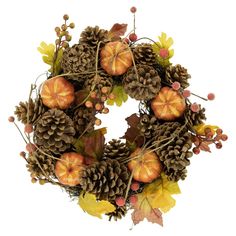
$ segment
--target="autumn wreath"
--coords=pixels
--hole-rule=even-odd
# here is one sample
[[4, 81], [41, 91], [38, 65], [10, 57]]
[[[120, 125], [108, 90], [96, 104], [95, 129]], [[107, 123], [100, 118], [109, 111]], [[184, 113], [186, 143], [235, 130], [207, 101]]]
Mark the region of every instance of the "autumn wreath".
[[[101, 218], [101, 214], [106, 214], [111, 219], [121, 219], [129, 209], [133, 209], [132, 218], [135, 225], [145, 218], [149, 221], [162, 225], [162, 212], [168, 212], [176, 203], [171, 195], [181, 193], [177, 182], [186, 178], [187, 172], [186, 168], [190, 163], [190, 158], [201, 151], [210, 151], [210, 144], [214, 144], [218, 148], [222, 148], [222, 142], [228, 138], [219, 127], [205, 124], [205, 109], [199, 104], [190, 102], [189, 96], [201, 97], [186, 89], [189, 85], [190, 76], [185, 68], [180, 65], [172, 65], [170, 60], [174, 53], [172, 47], [173, 39], [162, 33], [157, 42], [147, 38], [138, 38], [135, 32], [135, 24], [132, 31], [124, 37], [127, 28], [127, 24], [115, 24], [110, 31], [94, 27], [88, 27], [82, 32], [78, 43], [70, 46], [71, 36], [68, 30], [75, 27], [74, 23], [68, 23], [69, 15], [63, 15], [64, 23], [55, 29], [57, 37], [55, 45], [42, 42], [38, 49], [43, 55], [43, 61], [51, 66], [46, 75], [46, 80], [39, 85], [37, 81], [31, 85], [29, 99], [25, 102], [20, 102], [15, 111], [16, 118], [24, 124], [23, 132], [16, 123], [14, 117], [9, 117], [9, 121], [14, 123], [18, 129], [26, 144], [26, 151], [19, 154], [24, 158], [33, 183], [37, 182], [41, 184], [50, 183], [61, 187], [72, 197], [78, 200], [81, 207], [84, 211], [94, 216]], [[106, 128], [94, 128], [101, 125], [101, 120], [96, 118], [96, 114], [107, 114], [111, 105], [121, 106], [129, 97], [139, 101], [139, 111], [126, 119], [129, 127], [122, 138], [105, 142]], [[213, 100], [215, 95], [211, 93], [203, 100]], [[136, 8], [132, 6], [131, 11], [135, 19]]]

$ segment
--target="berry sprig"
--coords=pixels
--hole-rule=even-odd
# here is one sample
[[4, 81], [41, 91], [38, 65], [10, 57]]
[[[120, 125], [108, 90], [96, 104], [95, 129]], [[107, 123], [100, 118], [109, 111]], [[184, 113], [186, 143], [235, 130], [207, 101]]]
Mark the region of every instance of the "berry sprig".
[[201, 134], [196, 134], [192, 135], [192, 139], [193, 143], [195, 146], [193, 149], [194, 154], [198, 154], [201, 152], [199, 151], [204, 151], [211, 152], [209, 145], [214, 144], [217, 149], [221, 149], [223, 145], [222, 146], [222, 141], [226, 141], [228, 138], [229, 137], [225, 134], [223, 134], [223, 130], [219, 128], [215, 131], [209, 127], [206, 127], [204, 130], [204, 134], [200, 135]]
[[55, 69], [55, 63], [56, 61], [58, 56], [59, 50], [68, 48], [69, 46], [69, 42], [71, 41], [72, 37], [69, 33], [68, 29], [71, 28], [72, 30], [75, 26], [74, 22], [68, 23], [69, 17], [66, 13], [63, 17], [64, 23], [63, 23], [60, 28], [59, 26], [55, 27], [55, 31], [58, 38], [55, 40], [56, 48], [53, 60], [53, 70], [52, 74], [54, 75]]
[[133, 12], [133, 34], [132, 32], [129, 36], [129, 40], [132, 42], [135, 42], [138, 38], [135, 32], [136, 26], [136, 18], [135, 14], [137, 10], [137, 8], [133, 6], [133, 8], [132, 6], [130, 10], [131, 12], [132, 14]]

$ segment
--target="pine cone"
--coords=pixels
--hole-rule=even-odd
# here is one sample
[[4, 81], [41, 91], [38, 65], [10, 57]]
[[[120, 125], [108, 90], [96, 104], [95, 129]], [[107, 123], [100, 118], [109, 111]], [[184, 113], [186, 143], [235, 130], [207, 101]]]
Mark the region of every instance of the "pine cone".
[[186, 89], [189, 85], [188, 79], [192, 78], [190, 74], [188, 74], [187, 69], [178, 64], [174, 66], [171, 65], [166, 68], [165, 79], [168, 84], [171, 84], [176, 81], [180, 83], [182, 88]]
[[138, 127], [139, 130], [141, 134], [142, 135], [147, 138], [152, 138], [155, 133], [155, 131], [157, 128], [159, 124], [157, 118], [153, 115], [144, 114], [140, 116], [140, 121]]
[[87, 44], [91, 47], [96, 49], [98, 45], [99, 42], [101, 42], [100, 48], [106, 43], [109, 41], [108, 38], [108, 31], [103, 29], [101, 29], [97, 26], [93, 27], [89, 26], [81, 33], [80, 37], [81, 37], [79, 41], [80, 44]]
[[155, 64], [156, 62], [156, 55], [152, 48], [152, 45], [150, 44], [144, 43], [136, 46], [133, 51], [134, 61], [135, 59], [136, 64], [151, 65], [151, 66]]
[[104, 72], [100, 72], [97, 76], [95, 74], [91, 74], [87, 76], [84, 86], [88, 91], [91, 91], [93, 87], [93, 91], [97, 92], [96, 93], [101, 95], [102, 94], [101, 90], [104, 86], [105, 87], [108, 89], [108, 94], [112, 89], [113, 85], [113, 81], [112, 77]]
[[105, 145], [104, 152], [104, 159], [116, 159], [125, 158], [129, 156], [130, 152], [129, 148], [127, 147], [126, 143], [121, 142], [121, 140], [113, 139]]
[[137, 72], [134, 67], [130, 68], [126, 74], [124, 78], [124, 88], [127, 94], [131, 97], [137, 100], [148, 100], [154, 98], [159, 91], [161, 86], [161, 80], [157, 72], [153, 67], [146, 65], [138, 65], [136, 66], [137, 70]]
[[63, 111], [56, 109], [50, 109], [42, 115], [41, 119], [38, 121], [35, 128], [34, 137], [36, 145], [50, 151], [55, 154], [59, 154], [66, 151], [66, 150], [70, 148], [74, 140], [75, 130], [73, 126], [73, 122], [70, 117], [66, 115]]
[[44, 153], [48, 153], [46, 154], [51, 155], [47, 150], [43, 149], [40, 149], [44, 152], [43, 154], [42, 152], [41, 152], [38, 150], [31, 154], [29, 156], [27, 160], [28, 162], [26, 166], [31, 175], [32, 178], [43, 179], [48, 179], [48, 177], [52, 177], [51, 178], [55, 177], [54, 173], [55, 159], [51, 158], [48, 156], [44, 154]]
[[177, 181], [180, 179], [185, 179], [187, 171], [186, 168], [190, 163], [189, 159], [192, 155], [192, 152], [190, 150], [192, 146], [191, 135], [188, 131], [186, 127], [183, 127], [180, 123], [176, 122], [165, 122], [157, 128], [155, 133], [157, 138], [155, 141], [157, 150], [156, 152], [160, 159], [163, 165], [163, 169], [168, 178], [173, 181]]
[[206, 119], [205, 112], [205, 108], [201, 108], [201, 105], [199, 105], [200, 108], [198, 112], [193, 112], [190, 107], [190, 106], [189, 104], [185, 111], [185, 117], [188, 121], [188, 126], [192, 127], [196, 125], [202, 124], [204, 119], [205, 121]]
[[78, 136], [85, 132], [86, 133], [90, 132], [94, 130], [94, 126], [96, 117], [95, 118], [95, 113], [94, 109], [91, 109], [84, 106], [80, 106], [74, 111], [73, 116], [74, 127], [76, 132], [76, 136]]
[[161, 80], [165, 80], [165, 68], [159, 64], [158, 65], [157, 63], [153, 65], [154, 68], [158, 73], [161, 79]]
[[126, 195], [125, 194], [130, 174], [126, 166], [121, 164], [115, 160], [107, 159], [91, 165], [84, 170], [81, 175], [81, 179], [80, 183], [83, 190], [96, 195], [99, 200], [107, 200], [111, 201], [116, 199], [117, 197]]
[[29, 124], [34, 124], [47, 109], [43, 104], [40, 98], [39, 98], [33, 101], [30, 97], [29, 101], [24, 102], [20, 102], [18, 106], [17, 105], [14, 114], [17, 116], [18, 120], [19, 122], [20, 120], [23, 124], [27, 124], [27, 119], [28, 107], [29, 109]]
[[[86, 44], [76, 44], [71, 47], [68, 48], [64, 51], [61, 63], [61, 66], [65, 74], [66, 73], [73, 73], [90, 72], [95, 70], [95, 62], [96, 54], [94, 49], [90, 47]], [[83, 79], [86, 74], [87, 73], [79, 75], [66, 76], [70, 79], [78, 80], [79, 81], [83, 81]]]
[[[125, 216], [127, 212], [127, 208], [126, 206], [122, 206], [122, 207], [117, 206], [115, 210], [116, 211], [114, 211], [110, 213], [106, 214], [107, 215], [109, 216], [109, 220], [110, 222], [112, 218], [113, 219], [116, 221], [120, 219]], [[116, 205], [115, 203], [112, 204]]]

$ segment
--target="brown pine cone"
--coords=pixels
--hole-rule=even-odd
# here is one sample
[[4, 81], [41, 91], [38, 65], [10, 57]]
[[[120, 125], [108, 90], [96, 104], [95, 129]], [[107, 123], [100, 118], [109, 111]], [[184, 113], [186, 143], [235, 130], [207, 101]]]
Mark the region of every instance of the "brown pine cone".
[[[44, 149], [39, 149], [43, 152], [41, 152], [38, 150], [33, 153], [31, 153], [27, 159], [28, 162], [26, 166], [31, 175], [32, 178], [41, 179], [55, 178], [54, 170], [55, 164], [55, 159], [52, 158], [48, 156], [48, 155], [52, 155], [51, 153]], [[46, 156], [44, 153], [49, 154], [47, 155]]]
[[74, 127], [76, 132], [76, 137], [77, 137], [84, 133], [88, 133], [94, 130], [94, 126], [96, 118], [94, 109], [91, 109], [84, 106], [80, 106], [74, 111], [73, 116]]
[[152, 46], [151, 44], [143, 43], [138, 45], [133, 49], [133, 53], [134, 59], [136, 63], [137, 64], [141, 64], [148, 65], [152, 66], [152, 65], [156, 64], [156, 55], [152, 48]]
[[66, 76], [70, 79], [78, 80], [79, 81], [83, 81], [85, 76], [87, 75], [86, 73], [88, 72], [95, 71], [95, 66], [96, 54], [95, 50], [86, 44], [76, 44], [71, 47], [68, 48], [64, 51], [61, 63], [61, 66], [65, 74], [66, 73], [79, 73], [81, 74], [77, 75]]
[[157, 128], [155, 133], [156, 135], [155, 143], [156, 145], [156, 152], [160, 159], [163, 165], [163, 169], [168, 178], [173, 181], [177, 181], [180, 179], [185, 179], [187, 173], [186, 168], [190, 163], [189, 158], [193, 155], [190, 150], [192, 146], [191, 135], [188, 131], [186, 127], [182, 126], [179, 122], [166, 122]]
[[176, 81], [180, 83], [182, 88], [184, 89], [188, 87], [189, 85], [188, 79], [192, 78], [190, 74], [188, 74], [187, 69], [178, 64], [174, 66], [172, 65], [171, 65], [166, 68], [165, 77], [165, 81], [169, 84], [171, 84]]
[[73, 122], [70, 117], [66, 115], [63, 111], [56, 109], [51, 109], [49, 110], [43, 114], [41, 118], [36, 124], [34, 135], [34, 140], [37, 146], [44, 148], [45, 150], [49, 150], [53, 153], [56, 154], [60, 154], [64, 152], [71, 147], [71, 145], [74, 141], [75, 130], [73, 124], [74, 126]]
[[107, 93], [105, 94], [109, 94], [111, 92], [113, 85], [113, 80], [111, 76], [104, 72], [99, 72], [97, 76], [94, 74], [87, 75], [87, 77], [85, 81], [84, 87], [89, 91], [93, 91], [97, 93], [99, 95], [103, 95], [102, 88], [106, 88], [107, 89]]
[[161, 80], [157, 72], [153, 67], [146, 65], [137, 65], [135, 70], [135, 67], [130, 68], [126, 74], [125, 74], [123, 82], [124, 82], [124, 88], [127, 94], [131, 97], [137, 100], [149, 100], [155, 97], [156, 95], [159, 91], [161, 87]]
[[152, 138], [155, 133], [155, 131], [157, 128], [159, 124], [157, 118], [153, 115], [144, 114], [140, 116], [140, 121], [138, 127], [139, 130], [141, 134], [142, 135], [147, 138]]
[[[113, 218], [115, 221], [116, 221], [120, 219], [125, 216], [127, 212], [127, 207], [125, 206], [121, 206], [123, 207], [116, 206], [116, 207], [115, 211], [112, 212], [105, 215], [108, 215], [109, 219], [110, 222]], [[112, 204], [116, 205], [115, 203]]]
[[130, 174], [126, 166], [122, 164], [115, 160], [107, 159], [93, 164], [82, 171], [80, 183], [83, 190], [96, 195], [97, 199], [102, 200], [114, 201], [118, 197], [125, 195], [128, 182]]
[[205, 112], [205, 108], [201, 108], [201, 105], [199, 105], [199, 109], [200, 108], [198, 112], [194, 112], [191, 110], [190, 105], [188, 105], [185, 111], [185, 115], [184, 115], [188, 122], [188, 126], [190, 126], [190, 128], [196, 125], [202, 124], [204, 120], [206, 120]]
[[95, 49], [97, 48], [99, 42], [101, 42], [100, 47], [100, 48], [106, 43], [109, 41], [108, 38], [108, 31], [103, 29], [101, 29], [97, 26], [93, 27], [89, 26], [83, 31], [82, 32], [80, 36], [81, 37], [79, 41], [80, 44], [86, 44]]
[[116, 159], [125, 158], [129, 156], [130, 152], [129, 148], [127, 147], [126, 143], [121, 142], [121, 140], [113, 139], [112, 140], [108, 142], [109, 143], [105, 145], [104, 152], [104, 159]]
[[17, 116], [18, 120], [19, 122], [20, 120], [23, 124], [27, 124], [27, 115], [29, 109], [29, 124], [33, 124], [34, 125], [39, 118], [40, 120], [41, 115], [45, 112], [47, 111], [47, 109], [43, 104], [40, 98], [33, 100], [30, 97], [29, 101], [24, 102], [20, 102], [18, 106], [17, 105], [14, 114]]

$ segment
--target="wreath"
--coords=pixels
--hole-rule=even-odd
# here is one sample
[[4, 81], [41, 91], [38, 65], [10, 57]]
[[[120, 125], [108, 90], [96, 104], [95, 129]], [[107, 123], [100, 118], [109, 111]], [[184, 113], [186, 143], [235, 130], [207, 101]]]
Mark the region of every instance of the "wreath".
[[[157, 42], [147, 38], [138, 38], [135, 32], [135, 17], [136, 7], [131, 7], [134, 18], [133, 30], [125, 36], [128, 24], [116, 24], [109, 30], [89, 26], [81, 33], [79, 42], [73, 45], [68, 45], [72, 38], [69, 31], [75, 27], [74, 23], [69, 23], [69, 15], [63, 15], [63, 24], [55, 29], [57, 37], [55, 44], [41, 43], [38, 49], [43, 56], [43, 61], [50, 66], [49, 71], [43, 74], [47, 79], [42, 83], [37, 83], [41, 76], [31, 86], [29, 98], [26, 102], [21, 102], [16, 106], [15, 115], [24, 126], [22, 131], [15, 121], [13, 116], [9, 117], [9, 121], [15, 124], [26, 144], [26, 152], [22, 151], [19, 155], [24, 158], [33, 183], [39, 182], [41, 184], [49, 183], [59, 186], [69, 194], [73, 199], [77, 199], [80, 206], [87, 213], [100, 218], [105, 214], [110, 219], [118, 220], [124, 217], [128, 210], [133, 209], [132, 218], [135, 225], [145, 218], [152, 223], [163, 224], [162, 213], [168, 211], [176, 204], [172, 195], [180, 193], [178, 181], [187, 178], [187, 167], [193, 154], [198, 154], [202, 151], [210, 152], [210, 145], [215, 145], [219, 150], [222, 146], [222, 141], [227, 141], [227, 135], [217, 126], [205, 124], [205, 110], [199, 103], [189, 101], [191, 95], [206, 101], [214, 99], [215, 95], [210, 92], [205, 99], [188, 90], [190, 76], [187, 70], [179, 64], [173, 65], [170, 60], [174, 54], [172, 47], [173, 40], [163, 32]], [[115, 105], [120, 106], [129, 98], [139, 101], [139, 111], [127, 118], [128, 128], [123, 137], [105, 142], [106, 128], [98, 128], [102, 123], [95, 115], [109, 113], [109, 106]]]

